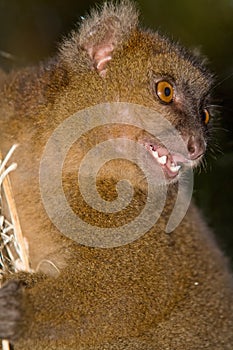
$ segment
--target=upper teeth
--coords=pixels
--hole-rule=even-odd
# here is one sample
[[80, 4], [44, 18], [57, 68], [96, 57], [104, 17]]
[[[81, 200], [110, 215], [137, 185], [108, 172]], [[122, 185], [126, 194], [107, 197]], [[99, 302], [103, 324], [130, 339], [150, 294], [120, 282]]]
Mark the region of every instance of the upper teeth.
[[159, 158], [158, 153], [157, 151], [152, 151], [153, 153], [153, 155], [156, 159]]
[[167, 156], [164, 156], [166, 155], [160, 157], [158, 154], [158, 152], [153, 150], [151, 146], [152, 153], [154, 157], [158, 162], [159, 163], [162, 165], [165, 165], [167, 161]]
[[163, 164], [161, 165], [165, 165], [167, 161], [167, 156], [162, 156], [157, 158], [158, 163]]

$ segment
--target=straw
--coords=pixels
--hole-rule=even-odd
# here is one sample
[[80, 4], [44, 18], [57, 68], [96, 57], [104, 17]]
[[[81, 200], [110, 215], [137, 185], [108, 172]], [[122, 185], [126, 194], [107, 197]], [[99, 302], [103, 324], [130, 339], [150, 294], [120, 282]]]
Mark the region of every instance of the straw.
[[[24, 270], [29, 272], [31, 271], [29, 261], [28, 248], [26, 240], [23, 236], [17, 211], [10, 180], [9, 174], [17, 168], [17, 164], [13, 163], [8, 166], [7, 165], [14, 152], [18, 145], [13, 145], [3, 160], [0, 151], [0, 286], [5, 273], [13, 273]], [[2, 350], [10, 350], [10, 346], [8, 340], [2, 340]]]

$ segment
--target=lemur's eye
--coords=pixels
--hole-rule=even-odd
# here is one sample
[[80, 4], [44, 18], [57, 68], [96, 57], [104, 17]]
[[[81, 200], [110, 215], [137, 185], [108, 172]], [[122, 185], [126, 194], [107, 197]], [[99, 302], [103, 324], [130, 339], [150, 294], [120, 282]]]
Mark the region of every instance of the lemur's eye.
[[210, 117], [210, 115], [207, 109], [204, 109], [202, 113], [202, 118], [203, 122], [207, 125], [209, 121]]
[[174, 93], [174, 90], [171, 84], [166, 81], [159, 81], [156, 86], [156, 93], [160, 100], [165, 103], [169, 103], [172, 102]]

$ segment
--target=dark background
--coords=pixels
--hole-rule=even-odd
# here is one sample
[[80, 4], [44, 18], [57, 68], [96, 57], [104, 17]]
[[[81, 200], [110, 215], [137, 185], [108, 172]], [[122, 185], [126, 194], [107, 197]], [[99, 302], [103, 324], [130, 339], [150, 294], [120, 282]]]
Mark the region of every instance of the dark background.
[[[208, 161], [207, 170], [195, 177], [195, 185], [194, 194], [196, 201], [201, 208], [210, 226], [213, 227], [219, 242], [226, 254], [233, 260], [233, 115], [233, 26], [233, 0], [179, 0], [175, 1], [167, 0], [137, 0], [138, 6], [141, 10], [143, 23], [145, 27], [157, 29], [190, 48], [198, 48], [208, 57], [210, 69], [216, 73], [216, 83], [213, 92], [218, 113], [218, 123], [216, 127], [216, 134], [211, 143], [215, 151], [207, 157]], [[29, 64], [33, 64], [53, 54], [56, 50], [57, 44], [75, 25], [91, 6], [96, 5], [97, 1], [68, 0], [64, 1], [52, 0], [0, 0], [0, 66], [8, 70], [12, 68]]]

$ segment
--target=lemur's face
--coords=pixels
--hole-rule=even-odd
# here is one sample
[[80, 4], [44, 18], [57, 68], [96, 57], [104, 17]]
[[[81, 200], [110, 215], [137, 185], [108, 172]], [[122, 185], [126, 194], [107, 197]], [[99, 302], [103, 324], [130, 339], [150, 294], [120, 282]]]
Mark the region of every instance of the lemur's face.
[[192, 58], [179, 56], [175, 50], [168, 53], [161, 53], [155, 56], [153, 60], [153, 70], [150, 75], [151, 93], [153, 96], [157, 110], [161, 113], [164, 118], [167, 118], [179, 133], [182, 138], [186, 148], [187, 153], [185, 155], [172, 149], [172, 145], [169, 150], [162, 145], [152, 141], [145, 142], [145, 146], [157, 162], [162, 168], [166, 176], [170, 180], [175, 180], [179, 174], [183, 166], [188, 166], [195, 167], [200, 164], [202, 158], [206, 151], [208, 134], [208, 125], [210, 117], [210, 112], [208, 109], [210, 99], [209, 94], [211, 83], [211, 78], [204, 70], [201, 65], [192, 63]]

